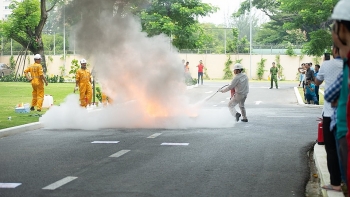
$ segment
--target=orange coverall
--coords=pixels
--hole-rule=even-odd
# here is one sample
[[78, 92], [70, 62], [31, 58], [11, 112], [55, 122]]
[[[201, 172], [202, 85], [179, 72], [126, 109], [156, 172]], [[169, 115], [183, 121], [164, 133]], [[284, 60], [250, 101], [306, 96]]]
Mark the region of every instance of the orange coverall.
[[42, 78], [41, 77], [41, 76], [44, 77], [42, 66], [41, 64], [35, 63], [31, 65], [26, 69], [24, 71], [25, 74], [30, 73], [32, 79], [31, 84], [33, 89], [32, 94], [32, 101], [31, 106], [37, 106], [37, 110], [41, 110], [43, 104], [44, 94], [44, 83]]
[[91, 78], [91, 74], [89, 70], [87, 69], [79, 69], [76, 73], [76, 82], [79, 86], [80, 96], [80, 104], [82, 107], [86, 107], [89, 104], [91, 104], [92, 96], [92, 91]]

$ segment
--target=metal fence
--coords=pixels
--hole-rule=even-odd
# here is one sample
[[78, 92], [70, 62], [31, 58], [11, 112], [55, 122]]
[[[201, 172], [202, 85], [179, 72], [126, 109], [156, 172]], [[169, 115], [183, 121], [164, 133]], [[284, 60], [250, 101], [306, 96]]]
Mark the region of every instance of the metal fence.
[[[274, 45], [253, 45], [252, 48], [252, 54], [265, 55], [276, 55], [280, 54], [281, 55], [288, 54], [288, 50], [294, 54], [297, 55], [302, 55], [302, 46], [300, 45], [295, 45], [291, 48], [288, 48], [288, 46]], [[225, 53], [222, 49], [221, 51], [217, 49], [182, 49], [177, 51], [180, 53], [187, 54], [225, 54]], [[249, 48], [249, 44], [244, 46], [237, 46], [238, 50], [232, 51], [226, 50], [226, 54], [250, 54]]]
[[[302, 55], [302, 46], [300, 45], [295, 45], [291, 48], [287, 46], [275, 45], [253, 45], [252, 48], [252, 54], [265, 55], [276, 55], [281, 54], [279, 55], [290, 54], [291, 52], [295, 55]], [[249, 47], [249, 45], [246, 45], [242, 46], [237, 46], [237, 49], [233, 50], [225, 49], [223, 47], [215, 49], [211, 48], [212, 49], [182, 49], [178, 50], [179, 53], [186, 54], [250, 54]], [[2, 48], [0, 44], [1, 54], [2, 55], [17, 55], [22, 53], [23, 55], [23, 51], [13, 50], [3, 50], [3, 46]], [[45, 50], [45, 54], [48, 55], [63, 55], [64, 51], [62, 50]], [[65, 52], [67, 56], [68, 55], [79, 54], [79, 51], [72, 49], [74, 50], [66, 50]], [[30, 50], [28, 53], [31, 54]], [[289, 53], [286, 52], [289, 50]]]

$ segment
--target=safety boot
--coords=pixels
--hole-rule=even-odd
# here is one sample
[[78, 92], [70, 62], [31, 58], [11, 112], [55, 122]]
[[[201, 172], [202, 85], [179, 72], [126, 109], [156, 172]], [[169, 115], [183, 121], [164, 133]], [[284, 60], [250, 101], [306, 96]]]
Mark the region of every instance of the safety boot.
[[29, 109], [32, 111], [34, 111], [34, 106], [33, 106]]
[[241, 114], [240, 113], [236, 113], [236, 120], [238, 123], [240, 116], [241, 118]]
[[248, 122], [248, 119], [241, 119], [242, 122]]

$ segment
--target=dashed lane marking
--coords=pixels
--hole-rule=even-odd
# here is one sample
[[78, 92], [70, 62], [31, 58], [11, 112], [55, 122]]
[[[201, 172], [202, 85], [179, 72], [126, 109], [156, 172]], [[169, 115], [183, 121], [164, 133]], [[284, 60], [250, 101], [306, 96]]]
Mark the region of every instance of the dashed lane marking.
[[48, 190], [54, 190], [74, 180], [78, 178], [78, 177], [69, 176], [67, 177], [66, 177], [58, 181], [47, 186], [41, 189]]
[[186, 146], [190, 144], [188, 143], [163, 143], [160, 145], [164, 145], [175, 146]]
[[0, 188], [15, 188], [22, 184], [23, 183], [0, 183]]
[[221, 103], [225, 103], [225, 101], [221, 101]]
[[122, 150], [118, 152], [114, 154], [113, 154], [110, 156], [108, 157], [119, 157], [125, 154], [131, 150]]
[[307, 116], [268, 116], [266, 117], [277, 118], [302, 118]]
[[214, 91], [207, 91], [209, 92], [204, 92], [207, 93], [212, 93]]
[[163, 133], [156, 133], [152, 135], [146, 138], [155, 138], [161, 135]]
[[258, 105], [263, 101], [255, 101], [255, 104]]
[[115, 144], [120, 142], [118, 141], [94, 141], [90, 143], [96, 143], [109, 144]]

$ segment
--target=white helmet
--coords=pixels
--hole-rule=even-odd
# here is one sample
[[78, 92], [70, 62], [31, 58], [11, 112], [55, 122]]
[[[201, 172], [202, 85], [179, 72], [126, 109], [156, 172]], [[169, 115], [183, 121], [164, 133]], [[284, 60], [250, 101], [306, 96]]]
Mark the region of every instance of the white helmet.
[[81, 59], [80, 62], [81, 64], [86, 63], [88, 62], [84, 59]]
[[233, 70], [239, 69], [243, 69], [243, 67], [240, 63], [236, 63], [234, 66]]
[[41, 59], [42, 59], [40, 54], [37, 54], [34, 56], [34, 60]]
[[336, 5], [333, 10], [333, 12], [331, 16], [331, 19], [335, 20], [339, 20], [350, 21], [350, 11], [349, 13], [350, 8], [350, 4], [348, 0], [340, 0]]

